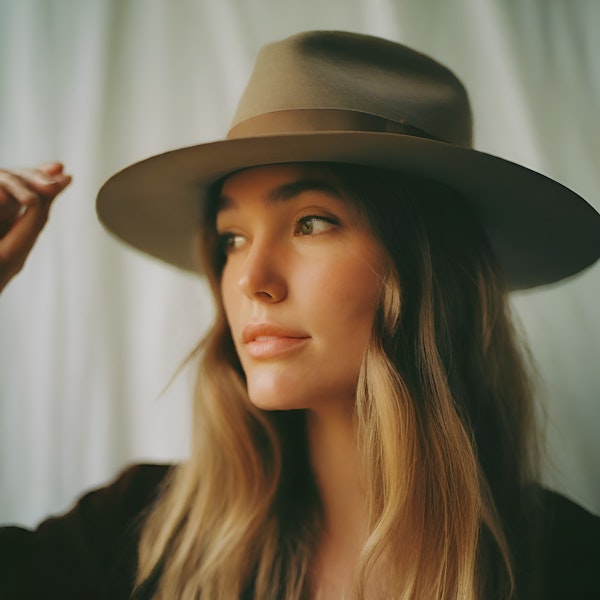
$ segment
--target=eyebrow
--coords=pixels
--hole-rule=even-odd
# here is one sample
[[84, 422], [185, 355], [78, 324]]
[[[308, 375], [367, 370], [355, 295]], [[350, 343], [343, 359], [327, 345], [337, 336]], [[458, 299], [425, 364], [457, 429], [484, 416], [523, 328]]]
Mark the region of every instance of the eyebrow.
[[[267, 199], [270, 203], [277, 204], [290, 200], [304, 192], [311, 191], [316, 191], [323, 192], [336, 198], [342, 199], [342, 193], [333, 185], [325, 180], [305, 178], [286, 183], [271, 189], [267, 195]], [[217, 201], [216, 212], [233, 207], [237, 204], [234, 200], [224, 195], [220, 195]]]

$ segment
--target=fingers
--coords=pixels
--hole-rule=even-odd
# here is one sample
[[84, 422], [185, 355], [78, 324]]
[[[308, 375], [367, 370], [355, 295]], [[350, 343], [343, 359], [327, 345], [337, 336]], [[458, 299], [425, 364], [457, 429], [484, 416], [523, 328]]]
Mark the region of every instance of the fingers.
[[70, 183], [71, 177], [63, 173], [63, 166], [59, 163], [47, 163], [35, 169], [17, 169], [10, 171], [0, 170], [0, 194], [3, 190], [6, 195], [10, 195], [24, 206], [30, 206], [39, 202], [50, 201]]
[[25, 208], [38, 205], [47, 205], [71, 182], [71, 177], [64, 174], [62, 164], [54, 162], [45, 164], [36, 169], [0, 170], [0, 239], [9, 231], [17, 217]]
[[7, 284], [9, 280], [21, 270], [29, 253], [33, 246], [47, 219], [48, 213], [47, 207], [40, 205], [27, 208], [22, 214], [18, 216], [11, 228], [0, 241], [0, 291]]
[[1, 291], [11, 278], [20, 271], [39, 234], [47, 220], [50, 206], [53, 200], [71, 181], [71, 177], [63, 173], [63, 164], [56, 162], [42, 164], [36, 169], [0, 170], [0, 289]]
[[37, 169], [44, 171], [49, 175], [54, 175], [62, 173], [64, 169], [63, 163], [56, 161], [50, 161], [40, 164]]

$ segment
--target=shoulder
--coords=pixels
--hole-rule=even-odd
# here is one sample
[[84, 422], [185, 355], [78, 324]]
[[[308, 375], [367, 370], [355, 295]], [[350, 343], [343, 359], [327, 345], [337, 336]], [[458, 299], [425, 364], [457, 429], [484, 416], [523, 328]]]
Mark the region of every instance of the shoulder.
[[138, 464], [129, 467], [120, 473], [115, 480], [107, 485], [86, 493], [79, 501], [75, 508], [86, 511], [92, 514], [97, 511], [106, 518], [111, 514], [116, 517], [129, 518], [146, 508], [155, 498], [169, 471], [172, 467], [168, 465]]
[[0, 598], [34, 598], [51, 597], [72, 598], [108, 598], [109, 590], [120, 588], [130, 590], [136, 567], [137, 542], [145, 514], [157, 496], [171, 468], [167, 465], [135, 465], [122, 472], [112, 483], [84, 494], [67, 514], [46, 519], [34, 532], [14, 526], [0, 529]]
[[591, 536], [599, 535], [600, 529], [600, 517], [594, 514], [567, 497], [555, 491], [544, 489], [542, 492], [543, 506], [548, 530], [561, 537], [575, 537], [579, 539], [584, 540]]
[[82, 496], [70, 512], [62, 516], [51, 518], [41, 524], [36, 533], [40, 534], [49, 533], [55, 529], [65, 532], [69, 527], [76, 531], [81, 528], [89, 539], [108, 543], [113, 539], [132, 534], [159, 493], [161, 485], [169, 470], [168, 465], [153, 465], [145, 464], [131, 466], [125, 470], [112, 482], [107, 485], [91, 491]]
[[542, 530], [544, 538], [548, 544], [547, 548], [551, 559], [560, 557], [561, 561], [577, 562], [581, 564], [584, 556], [595, 557], [599, 559], [596, 565], [600, 564], [600, 517], [595, 515], [565, 496], [553, 491], [544, 490], [542, 495], [543, 501], [543, 519]]
[[600, 518], [561, 494], [544, 489], [541, 494], [541, 517], [540, 521], [541, 531], [541, 549], [544, 560], [544, 578], [550, 598], [576, 598], [580, 600], [595, 600], [600, 598]]

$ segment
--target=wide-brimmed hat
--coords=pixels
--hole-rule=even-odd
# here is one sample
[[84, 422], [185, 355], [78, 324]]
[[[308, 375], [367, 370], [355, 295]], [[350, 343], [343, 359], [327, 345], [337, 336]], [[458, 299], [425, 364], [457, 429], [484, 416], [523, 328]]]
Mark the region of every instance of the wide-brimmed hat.
[[403, 45], [380, 38], [345, 32], [318, 31], [302, 33], [262, 47], [249, 81], [226, 139], [163, 153], [125, 168], [107, 181], [98, 193], [97, 210], [100, 220], [113, 233], [141, 251], [184, 269], [201, 272], [198, 248], [199, 227], [208, 188], [225, 175], [251, 166], [295, 162], [338, 162], [383, 167], [442, 182], [460, 192], [474, 207], [513, 289], [528, 288], [560, 280], [590, 266], [600, 255], [600, 216], [587, 202], [566, 187], [529, 169], [473, 149], [470, 105], [465, 89], [453, 73], [434, 60]]

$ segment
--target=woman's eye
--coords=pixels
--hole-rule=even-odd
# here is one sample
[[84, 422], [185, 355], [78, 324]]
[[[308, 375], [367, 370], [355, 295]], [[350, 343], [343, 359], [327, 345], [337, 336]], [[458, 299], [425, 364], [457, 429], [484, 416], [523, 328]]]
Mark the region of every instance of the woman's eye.
[[223, 233], [219, 235], [219, 243], [222, 251], [226, 254], [243, 246], [245, 242], [244, 236], [238, 234], [232, 233]]
[[303, 217], [298, 220], [295, 233], [297, 235], [312, 235], [322, 233], [334, 227], [338, 223], [333, 219], [315, 215]]

